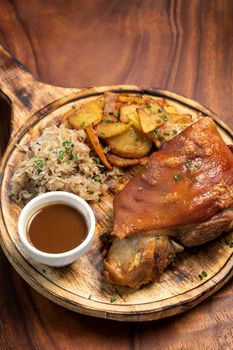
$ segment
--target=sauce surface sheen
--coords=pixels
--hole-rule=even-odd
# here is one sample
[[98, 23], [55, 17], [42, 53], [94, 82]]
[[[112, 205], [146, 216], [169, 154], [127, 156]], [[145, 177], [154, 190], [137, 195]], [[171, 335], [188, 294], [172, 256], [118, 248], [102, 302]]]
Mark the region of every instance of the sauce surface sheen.
[[77, 210], [69, 205], [58, 203], [54, 203], [41, 208], [32, 215], [27, 224], [27, 237], [29, 242], [36, 248], [41, 251], [48, 253], [63, 253], [73, 249], [82, 243], [85, 239], [88, 231], [86, 222], [82, 214]]

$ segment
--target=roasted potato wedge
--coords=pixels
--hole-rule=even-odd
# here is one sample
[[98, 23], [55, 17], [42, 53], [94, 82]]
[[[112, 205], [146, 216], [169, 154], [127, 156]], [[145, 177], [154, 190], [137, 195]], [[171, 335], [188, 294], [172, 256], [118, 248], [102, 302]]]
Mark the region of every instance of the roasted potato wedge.
[[145, 103], [145, 99], [141, 98], [143, 97], [131, 96], [124, 95], [120, 95], [118, 96], [118, 100], [119, 102], [128, 103], [132, 103], [143, 104]]
[[87, 103], [68, 117], [68, 121], [72, 127], [76, 128], [77, 129], [83, 129], [92, 124], [97, 125], [100, 121], [102, 117], [104, 104], [104, 99], [105, 98], [101, 97], [96, 100], [91, 101]]
[[97, 135], [101, 138], [105, 139], [110, 138], [117, 135], [123, 134], [130, 126], [129, 124], [122, 123], [118, 122], [120, 123], [101, 123], [97, 125], [96, 129]]
[[143, 133], [131, 126], [127, 131], [120, 135], [115, 136], [111, 138], [106, 139], [107, 144], [111, 147], [111, 152], [121, 157], [126, 158], [141, 158], [147, 155], [150, 151], [152, 146], [152, 142]]
[[164, 107], [165, 112], [170, 113], [176, 113], [177, 111], [175, 107], [168, 104], [167, 103]]
[[62, 123], [67, 127], [71, 126], [70, 125], [69, 121], [68, 120], [72, 115], [73, 117], [76, 112], [75, 107], [73, 107], [67, 111], [62, 117]]
[[152, 104], [151, 104], [146, 107], [137, 109], [139, 117], [141, 123], [142, 129], [144, 133], [148, 133], [157, 128], [162, 126], [164, 122], [164, 120], [161, 113], [160, 108], [152, 109], [152, 107], [149, 108], [148, 106], [152, 106]]
[[173, 122], [180, 124], [188, 125], [192, 123], [192, 116], [189, 114], [182, 114], [174, 113], [170, 113], [169, 116], [169, 118], [171, 118]]
[[98, 156], [103, 164], [110, 170], [112, 169], [112, 167], [109, 163], [103, 151], [102, 145], [101, 145], [97, 135], [93, 127], [91, 125], [86, 127], [86, 131], [88, 138], [89, 142], [91, 146]]
[[125, 123], [127, 123], [131, 122], [131, 123], [134, 127], [140, 131], [142, 131], [142, 128], [140, 120], [138, 115], [137, 108], [141, 107], [137, 104], [132, 104], [130, 105], [122, 105], [121, 109], [120, 110], [120, 120]]
[[[122, 105], [120, 108], [120, 121], [123, 123], [129, 123], [130, 121], [128, 115], [128, 114], [132, 112], [133, 109], [134, 111], [134, 106], [136, 105]], [[138, 107], [140, 106], [138, 105], [137, 105]]]
[[138, 158], [136, 159], [135, 157], [134, 159], [130, 158], [123, 158], [116, 155], [110, 153], [110, 154], [107, 155], [107, 158], [110, 164], [120, 167], [127, 167], [139, 164], [144, 165], [146, 164], [149, 158], [148, 157]]
[[154, 129], [153, 131], [146, 135], [155, 143], [155, 144], [157, 148], [161, 147], [162, 143], [171, 139], [192, 123], [192, 116], [188, 114], [181, 114], [175, 113], [171, 114], [168, 113], [164, 114], [166, 117], [166, 122], [159, 128]]

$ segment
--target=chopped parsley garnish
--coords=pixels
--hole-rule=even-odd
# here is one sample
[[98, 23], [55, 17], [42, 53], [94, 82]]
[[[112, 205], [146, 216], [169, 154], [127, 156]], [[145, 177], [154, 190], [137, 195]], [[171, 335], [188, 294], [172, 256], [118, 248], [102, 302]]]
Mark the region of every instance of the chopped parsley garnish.
[[89, 190], [88, 192], [91, 196], [92, 194], [93, 196], [94, 192], [93, 190]]
[[198, 275], [198, 278], [201, 280], [203, 280], [204, 277], [205, 279], [208, 275], [209, 274], [205, 271], [202, 271], [202, 273]]
[[101, 233], [100, 233], [99, 237], [103, 238], [107, 236], [109, 234], [107, 232], [103, 232]]
[[199, 169], [201, 165], [201, 161], [197, 159], [193, 160], [187, 160], [185, 165], [187, 170], [190, 172], [194, 172], [198, 170]]
[[163, 120], [159, 119], [158, 118], [157, 123], [161, 123], [162, 121]]
[[73, 160], [76, 161], [78, 160], [78, 156], [77, 155], [73, 155]]
[[233, 241], [229, 238], [225, 238], [225, 240], [224, 240], [226, 244], [227, 245], [231, 248], [233, 248]]
[[168, 118], [166, 114], [163, 114], [162, 117], [164, 121], [168, 121]]
[[106, 133], [102, 131], [101, 130], [100, 135], [104, 136], [105, 134]]
[[120, 112], [118, 112], [114, 115], [118, 120], [120, 117]]
[[85, 126], [85, 122], [80, 122], [80, 126], [83, 127]]
[[173, 132], [173, 134], [177, 135], [175, 134], [177, 134], [177, 130], [174, 129]]
[[165, 137], [162, 137], [162, 141], [160, 142], [165, 143], [167, 141]]
[[192, 161], [191, 160], [187, 160], [186, 163], [186, 165], [185, 165], [187, 169], [191, 169], [190, 168], [192, 164]]
[[165, 137], [166, 136], [170, 136], [170, 130], [169, 132], [168, 130], [164, 132]]
[[65, 149], [66, 154], [71, 155], [72, 153], [72, 152], [71, 148], [75, 146], [74, 145], [71, 141], [68, 140], [64, 140], [66, 141], [63, 141], [62, 145]]
[[116, 301], [117, 299], [115, 297], [111, 297], [110, 302], [112, 303]]
[[180, 179], [180, 178], [179, 174], [175, 174], [174, 177], [174, 179], [177, 183]]
[[99, 176], [95, 176], [94, 179], [94, 181], [99, 182], [101, 182], [101, 180]]
[[97, 164], [100, 164], [100, 160], [97, 156], [95, 159], [95, 160]]
[[44, 165], [44, 162], [41, 160], [37, 158], [36, 158], [34, 159], [33, 160], [34, 164], [40, 169], [42, 169]]
[[151, 113], [151, 111], [152, 105], [150, 104], [149, 103], [146, 107], [148, 108]]
[[161, 107], [156, 111], [159, 113], [161, 113], [163, 110]]
[[153, 137], [154, 136], [157, 136], [158, 134], [158, 129], [154, 129], [152, 132]]
[[67, 140], [65, 140], [62, 144], [62, 146], [66, 148], [69, 147], [74, 147], [74, 145], [71, 141]]
[[64, 151], [59, 151], [59, 158], [60, 160], [64, 160], [65, 155]]

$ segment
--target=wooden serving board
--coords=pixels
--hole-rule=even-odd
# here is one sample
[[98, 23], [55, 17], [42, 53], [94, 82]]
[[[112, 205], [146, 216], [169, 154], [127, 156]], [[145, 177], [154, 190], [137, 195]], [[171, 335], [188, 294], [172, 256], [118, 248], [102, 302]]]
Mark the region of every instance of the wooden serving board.
[[[153, 88], [146, 88], [132, 85], [112, 86], [83, 89], [69, 89], [47, 85], [35, 80], [25, 68], [4, 49], [0, 46], [0, 89], [1, 97], [8, 100], [12, 107], [11, 130], [11, 138], [1, 162], [0, 173], [1, 186], [0, 191], [1, 210], [0, 217], [0, 240], [3, 250], [10, 262], [22, 277], [35, 289], [49, 299], [65, 307], [78, 312], [94, 316], [125, 321], [141, 321], [158, 319], [180, 313], [193, 307], [222, 287], [232, 276], [233, 249], [224, 243], [225, 234], [214, 241], [194, 249], [185, 249], [184, 253], [180, 254], [164, 273], [159, 282], [148, 285], [137, 291], [133, 291], [127, 288], [111, 286], [104, 281], [102, 275], [102, 265], [103, 261], [99, 246], [99, 233], [109, 229], [112, 219], [112, 195], [106, 195], [99, 204], [93, 207], [97, 218], [96, 237], [92, 249], [75, 263], [67, 267], [61, 268], [52, 268], [34, 261], [25, 254], [19, 241], [17, 230], [17, 221], [21, 208], [12, 202], [9, 197], [9, 189], [14, 168], [20, 161], [22, 156], [18, 149], [18, 145], [26, 144], [37, 131], [59, 119], [74, 103], [77, 105], [94, 98], [106, 91], [121, 91], [129, 93], [139, 92], [144, 95], [165, 97], [181, 111], [186, 111], [191, 114], [202, 113], [212, 117], [216, 122], [223, 137], [227, 143], [232, 143], [233, 133], [213, 112], [194, 101], [170, 92]], [[209, 275], [200, 282], [198, 276], [204, 269]], [[115, 302], [111, 303], [112, 296], [116, 298]], [[227, 237], [233, 238], [233, 234], [229, 233]]]

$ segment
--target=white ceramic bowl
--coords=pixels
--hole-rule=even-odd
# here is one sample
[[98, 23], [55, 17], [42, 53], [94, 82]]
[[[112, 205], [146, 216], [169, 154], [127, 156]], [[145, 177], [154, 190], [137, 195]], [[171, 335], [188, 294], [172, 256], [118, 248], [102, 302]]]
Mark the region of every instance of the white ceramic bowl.
[[[23, 209], [20, 214], [18, 222], [18, 231], [21, 242], [26, 253], [32, 258], [42, 263], [46, 264], [50, 266], [58, 267], [65, 266], [72, 263], [76, 260], [82, 255], [88, 251], [92, 243], [94, 237], [95, 225], [95, 217], [93, 212], [91, 208], [88, 203], [78, 196], [67, 192], [57, 191], [59, 192], [49, 192], [38, 196], [31, 200]], [[42, 207], [47, 205], [50, 203], [59, 203], [66, 204], [78, 210], [84, 217], [86, 221], [88, 229], [88, 233], [86, 238], [80, 245], [73, 249], [69, 251], [62, 253], [55, 254], [43, 252], [34, 247], [28, 240], [26, 234], [26, 230], [28, 221], [35, 212]]]

